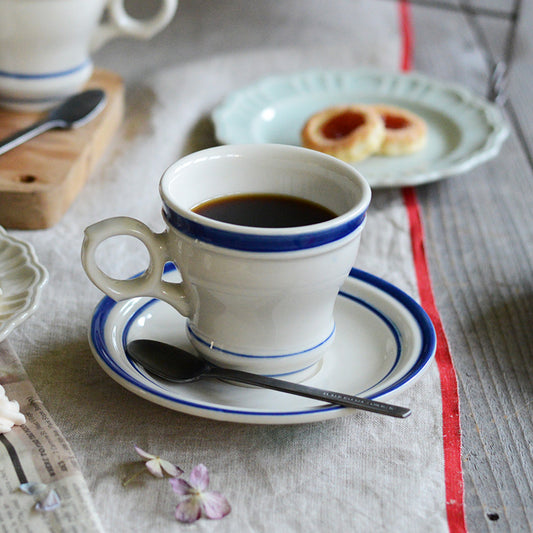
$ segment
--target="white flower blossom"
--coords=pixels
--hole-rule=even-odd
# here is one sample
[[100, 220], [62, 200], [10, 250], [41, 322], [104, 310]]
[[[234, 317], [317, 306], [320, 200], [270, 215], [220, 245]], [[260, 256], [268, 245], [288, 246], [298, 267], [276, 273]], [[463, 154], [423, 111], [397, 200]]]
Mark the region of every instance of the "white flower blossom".
[[8, 433], [14, 425], [21, 425], [26, 423], [25, 416], [20, 411], [19, 403], [15, 400], [11, 401], [7, 398], [4, 387], [0, 384], [0, 433]]

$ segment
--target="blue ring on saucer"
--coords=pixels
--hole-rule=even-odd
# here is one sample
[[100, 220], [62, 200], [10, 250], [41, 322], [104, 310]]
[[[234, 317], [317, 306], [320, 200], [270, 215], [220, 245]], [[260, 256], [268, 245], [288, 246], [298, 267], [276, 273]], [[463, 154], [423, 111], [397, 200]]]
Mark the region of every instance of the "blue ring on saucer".
[[[92, 317], [89, 336], [94, 348], [96, 358], [108, 368], [114, 375], [138, 388], [146, 394], [170, 401], [176, 404], [181, 404], [208, 411], [224, 412], [232, 415], [255, 416], [273, 416], [286, 417], [321, 413], [346, 409], [345, 407], [333, 405], [322, 407], [284, 412], [272, 411], [255, 411], [251, 412], [237, 409], [218, 407], [181, 399], [177, 399], [160, 390], [157, 381], [152, 381], [153, 387], [145, 385], [123, 370], [114, 359], [108, 347], [105, 337], [105, 326], [111, 312], [118, 303], [106, 296], [98, 304]], [[422, 343], [415, 361], [407, 373], [385, 388], [374, 394], [365, 394], [366, 398], [377, 399], [394, 391], [415, 378], [424, 370], [433, 359], [436, 349], [436, 332], [431, 320], [423, 308], [408, 294], [385, 280], [367, 272], [353, 268], [349, 276], [373, 286], [397, 300], [409, 313], [415, 321], [420, 332]], [[387, 375], [377, 383], [372, 385], [371, 390], [384, 380], [398, 365], [401, 354], [401, 337], [394, 322], [371, 304], [351, 294], [341, 291], [338, 296], [347, 298], [357, 305], [362, 305], [381, 318], [392, 331], [396, 340], [398, 349], [395, 360]], [[146, 379], [146, 375], [128, 358], [131, 365], [139, 375]], [[169, 264], [165, 266], [165, 272], [175, 271], [176, 266]], [[124, 350], [127, 338], [123, 331], [122, 341]], [[154, 304], [157, 300], [151, 299], [144, 307]], [[133, 318], [129, 319], [126, 329], [130, 329]]]
[[269, 253], [294, 251], [312, 248], [335, 242], [347, 236], [356, 230], [364, 223], [366, 216], [366, 211], [359, 215], [333, 228], [310, 230], [297, 235], [265, 234], [243, 233], [217, 228], [196, 222], [179, 214], [164, 203], [162, 211], [164, 218], [172, 227], [191, 238], [213, 245], [234, 250], [253, 252], [264, 252]]

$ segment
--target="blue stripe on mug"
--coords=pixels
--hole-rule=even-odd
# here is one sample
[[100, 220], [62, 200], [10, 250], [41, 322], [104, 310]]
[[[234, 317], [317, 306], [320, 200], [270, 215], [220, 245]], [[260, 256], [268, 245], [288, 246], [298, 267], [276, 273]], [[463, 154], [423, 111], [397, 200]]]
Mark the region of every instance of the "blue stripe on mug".
[[167, 222], [177, 230], [191, 238], [210, 244], [230, 249], [252, 252], [285, 252], [313, 248], [337, 241], [349, 235], [362, 225], [366, 216], [366, 211], [341, 225], [323, 230], [311, 231], [297, 235], [278, 235], [246, 234], [224, 230], [201, 224], [181, 216], [166, 205], [163, 205], [163, 214]]
[[82, 63], [74, 67], [65, 70], [47, 73], [23, 73], [6, 71], [0, 70], [0, 77], [13, 78], [11, 79], [34, 80], [39, 80], [43, 79], [56, 78], [73, 74], [86, 68], [90, 66], [90, 60], [87, 60]]

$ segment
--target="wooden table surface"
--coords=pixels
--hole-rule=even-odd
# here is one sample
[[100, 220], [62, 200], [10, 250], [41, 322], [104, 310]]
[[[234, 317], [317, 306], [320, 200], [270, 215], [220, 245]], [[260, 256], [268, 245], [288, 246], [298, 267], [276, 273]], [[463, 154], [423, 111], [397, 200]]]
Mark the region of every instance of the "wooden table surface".
[[[525, 1], [522, 6], [508, 88], [508, 98], [504, 106], [512, 131], [499, 156], [494, 160], [464, 175], [419, 188], [417, 192], [422, 208], [428, 258], [435, 296], [451, 350], [459, 384], [467, 525], [470, 531], [533, 531], [533, 326], [533, 108], [530, 103], [533, 80], [533, 36], [528, 29], [533, 20], [533, 3]], [[458, 11], [441, 10], [413, 4], [412, 11], [416, 42], [413, 68], [427, 74], [458, 81], [478, 93], [486, 94], [491, 61], [500, 58], [505, 48], [506, 21], [488, 16], [472, 17]], [[504, 0], [471, 4], [511, 11], [514, 2]]]

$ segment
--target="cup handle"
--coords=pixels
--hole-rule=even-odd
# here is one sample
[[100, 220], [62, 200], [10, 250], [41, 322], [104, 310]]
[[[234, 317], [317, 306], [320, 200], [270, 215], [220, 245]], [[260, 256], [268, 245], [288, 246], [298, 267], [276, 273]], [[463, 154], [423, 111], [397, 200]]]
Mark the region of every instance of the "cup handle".
[[126, 35], [135, 38], [147, 40], [151, 38], [165, 27], [172, 19], [177, 9], [178, 4], [178, 0], [161, 0], [161, 5], [159, 11], [151, 18], [147, 20], [142, 20], [136, 19], [128, 15], [124, 6], [124, 0], [108, 0], [108, 14], [109, 20], [99, 25], [94, 35], [91, 44], [91, 51], [95, 51], [111, 39], [122, 35]]
[[[184, 290], [183, 283], [173, 283], [162, 280], [165, 263], [171, 260], [168, 256], [166, 244], [166, 233], [157, 234], [153, 232], [143, 223], [135, 219], [127, 217], [115, 217], [98, 222], [86, 228], [81, 257], [82, 264], [90, 280], [103, 292], [116, 301], [143, 296], [155, 297], [170, 304], [183, 315], [187, 317], [191, 314], [191, 307]], [[142, 274], [135, 278], [124, 280], [115, 279], [104, 273], [97, 264], [95, 254], [96, 250], [101, 243], [112, 236], [133, 236], [140, 240], [147, 248], [150, 258], [150, 263], [148, 267]]]

